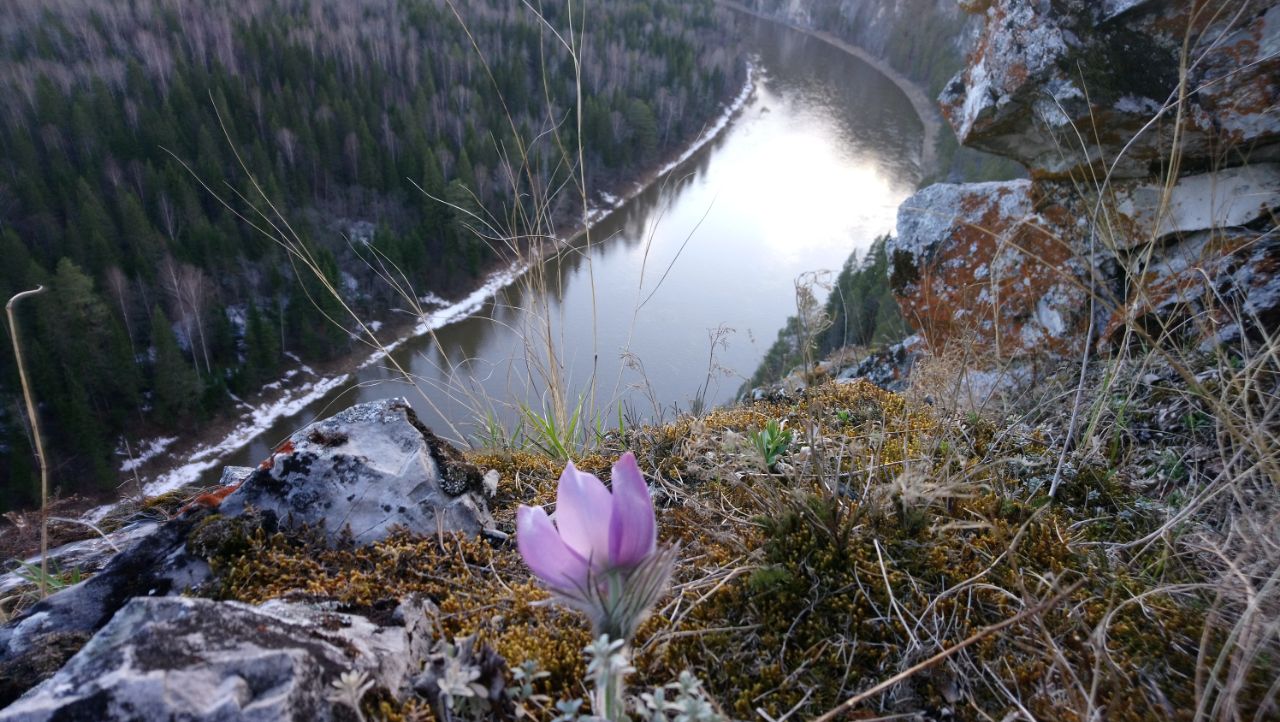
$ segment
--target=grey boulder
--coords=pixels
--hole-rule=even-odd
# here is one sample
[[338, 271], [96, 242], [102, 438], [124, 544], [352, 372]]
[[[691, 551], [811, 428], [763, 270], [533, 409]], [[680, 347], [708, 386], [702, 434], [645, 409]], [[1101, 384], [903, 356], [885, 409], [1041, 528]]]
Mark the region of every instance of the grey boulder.
[[349, 527], [352, 540], [361, 545], [385, 538], [397, 526], [419, 533], [454, 531], [477, 535], [492, 524], [482, 493], [482, 474], [421, 423], [405, 399], [391, 399], [358, 405], [297, 431], [236, 490], [223, 501], [220, 510], [224, 516], [236, 516], [250, 506], [284, 526], [322, 524], [332, 539]]
[[222, 525], [262, 524], [269, 531], [296, 524], [323, 525], [330, 542], [349, 541], [362, 545], [384, 538], [397, 526], [422, 535], [452, 530], [475, 535], [492, 525], [483, 496], [483, 476], [461, 454], [424, 427], [404, 400], [388, 400], [359, 405], [301, 430], [256, 470], [230, 469], [223, 479], [240, 485], [214, 509], [199, 503], [148, 532], [114, 557], [94, 576], [35, 605], [22, 617], [0, 626], [0, 706], [4, 706], [46, 678], [132, 599], [178, 595], [211, 580], [211, 568], [190, 542], [215, 535]]

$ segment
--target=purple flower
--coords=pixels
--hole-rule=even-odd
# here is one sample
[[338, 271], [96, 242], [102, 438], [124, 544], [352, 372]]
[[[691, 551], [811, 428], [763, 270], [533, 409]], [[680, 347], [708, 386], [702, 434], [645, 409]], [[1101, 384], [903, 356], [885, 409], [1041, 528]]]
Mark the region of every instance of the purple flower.
[[628, 451], [613, 466], [613, 489], [612, 494], [595, 475], [579, 471], [570, 461], [560, 478], [557, 494], [556, 520], [554, 525], [543, 508], [521, 505], [517, 517], [517, 540], [519, 551], [536, 576], [553, 589], [577, 589], [586, 585], [589, 574], [598, 575], [610, 570], [634, 567], [655, 551], [656, 545], [656, 524], [653, 506], [644, 480], [633, 454]]
[[675, 549], [657, 547], [655, 514], [649, 492], [633, 454], [628, 451], [612, 467], [612, 492], [594, 475], [577, 470], [570, 461], [559, 479], [555, 524], [542, 507], [520, 506], [517, 515], [517, 543], [520, 553], [534, 574], [566, 602], [586, 612], [598, 630], [610, 633], [613, 638], [629, 639], [649, 608], [662, 594], [674, 563]]

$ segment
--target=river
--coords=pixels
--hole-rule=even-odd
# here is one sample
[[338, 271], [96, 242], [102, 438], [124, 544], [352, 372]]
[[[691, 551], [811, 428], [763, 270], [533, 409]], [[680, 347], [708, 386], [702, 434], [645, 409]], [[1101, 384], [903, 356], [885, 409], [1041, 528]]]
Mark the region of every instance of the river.
[[519, 417], [517, 402], [541, 408], [547, 401], [541, 372], [547, 351], [536, 339], [526, 345], [524, 329], [544, 329], [543, 312], [552, 319], [552, 334], [571, 404], [595, 377], [594, 407], [607, 426], [616, 425], [619, 402], [633, 419], [651, 419], [674, 408], [688, 409], [696, 396], [713, 405], [731, 401], [745, 377], [751, 375], [795, 306], [794, 279], [809, 270], [838, 272], [851, 251], [863, 252], [876, 236], [892, 231], [898, 206], [920, 182], [923, 126], [904, 93], [873, 67], [813, 37], [770, 22], [739, 16], [737, 20], [756, 67], [754, 94], [721, 133], [679, 165], [592, 227], [590, 248], [549, 259], [544, 267], [548, 290], [544, 296], [518, 281], [490, 298], [477, 313], [398, 346], [394, 357], [418, 379], [414, 389], [381, 363], [355, 371], [347, 381], [298, 412], [284, 417], [205, 474], [205, 481], [215, 481], [221, 464], [254, 465], [293, 430], [354, 403], [393, 396], [407, 396], [425, 423], [449, 438], [473, 437], [481, 431], [476, 421], [489, 411], [509, 430]]

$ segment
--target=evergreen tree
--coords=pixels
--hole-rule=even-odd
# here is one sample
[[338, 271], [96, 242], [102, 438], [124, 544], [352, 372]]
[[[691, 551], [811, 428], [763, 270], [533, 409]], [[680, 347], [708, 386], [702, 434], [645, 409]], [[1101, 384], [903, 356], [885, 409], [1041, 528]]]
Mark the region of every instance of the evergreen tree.
[[153, 417], [160, 423], [171, 423], [188, 419], [200, 409], [202, 392], [201, 382], [190, 364], [183, 356], [170, 323], [162, 308], [158, 305], [153, 308], [151, 330], [153, 354]]
[[245, 373], [251, 388], [275, 376], [279, 369], [281, 356], [279, 337], [275, 329], [263, 316], [256, 304], [251, 302], [248, 309], [245, 328]]

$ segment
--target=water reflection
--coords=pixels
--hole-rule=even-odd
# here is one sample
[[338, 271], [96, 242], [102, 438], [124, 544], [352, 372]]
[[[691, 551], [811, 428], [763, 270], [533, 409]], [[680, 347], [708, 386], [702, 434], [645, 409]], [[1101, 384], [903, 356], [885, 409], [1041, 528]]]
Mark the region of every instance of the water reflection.
[[918, 181], [922, 127], [905, 97], [876, 70], [812, 38], [753, 19], [740, 21], [762, 71], [754, 98], [722, 136], [594, 228], [590, 253], [564, 255], [547, 269], [549, 297], [536, 304], [522, 283], [500, 292], [479, 314], [403, 346], [397, 356], [417, 376], [429, 403], [383, 368], [361, 370], [359, 383], [278, 424], [231, 463], [253, 463], [266, 456], [270, 446], [304, 423], [356, 401], [408, 395], [426, 423], [446, 433], [450, 423], [462, 434], [475, 433], [476, 399], [483, 395], [498, 402], [495, 411], [509, 426], [515, 419], [504, 402], [540, 403], [539, 353], [527, 351], [523, 335], [545, 333], [545, 327], [526, 310], [545, 306], [571, 388], [582, 389], [595, 374], [599, 402], [625, 402], [641, 410], [677, 404], [686, 409], [707, 379], [712, 332], [728, 328], [727, 345], [716, 350], [713, 366], [732, 373], [713, 372], [706, 401], [719, 404], [731, 399], [742, 379], [753, 371], [794, 306], [793, 279], [802, 272], [820, 269], [838, 271], [852, 249], [863, 249], [878, 235], [892, 230], [897, 207]]

